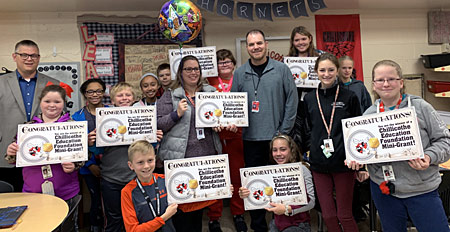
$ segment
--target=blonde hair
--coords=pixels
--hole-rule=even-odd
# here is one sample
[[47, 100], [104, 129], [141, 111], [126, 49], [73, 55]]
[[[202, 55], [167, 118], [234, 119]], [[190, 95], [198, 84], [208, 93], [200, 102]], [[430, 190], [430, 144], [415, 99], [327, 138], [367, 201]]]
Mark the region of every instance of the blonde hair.
[[122, 91], [126, 89], [130, 89], [131, 92], [133, 96], [133, 100], [136, 100], [138, 96], [136, 91], [134, 87], [130, 84], [125, 82], [120, 82], [113, 86], [110, 91], [110, 95], [111, 99], [114, 99], [117, 93]]
[[[394, 61], [390, 60], [381, 60], [375, 64], [372, 70], [372, 85], [374, 85], [375, 71], [375, 69], [381, 66], [388, 66], [392, 67], [396, 70], [397, 74], [401, 80], [405, 79], [403, 77], [402, 70], [399, 64]], [[406, 87], [404, 82], [403, 84], [403, 88], [399, 90], [401, 95], [405, 94], [406, 90]], [[377, 99], [381, 97], [375, 92], [377, 91], [372, 91], [376, 99]]]
[[150, 153], [154, 155], [155, 155], [155, 152], [153, 146], [148, 141], [144, 140], [139, 140], [134, 142], [129, 146], [128, 151], [128, 161], [132, 162], [133, 158], [136, 153], [146, 154]]

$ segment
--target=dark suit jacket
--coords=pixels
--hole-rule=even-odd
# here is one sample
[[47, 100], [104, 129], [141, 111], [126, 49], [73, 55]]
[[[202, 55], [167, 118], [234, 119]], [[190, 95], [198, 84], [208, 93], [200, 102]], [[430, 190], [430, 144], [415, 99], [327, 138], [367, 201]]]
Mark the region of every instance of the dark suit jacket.
[[[27, 121], [25, 108], [16, 72], [13, 72], [0, 76], [0, 168], [7, 167], [12, 167], [15, 166], [10, 164], [3, 158], [8, 146], [13, 140], [17, 133], [17, 125], [22, 124]], [[39, 105], [39, 100], [38, 98], [42, 91], [49, 81], [55, 84], [59, 84], [59, 81], [55, 79], [40, 73], [38, 73], [35, 91], [33, 100], [31, 116], [32, 117], [36, 115], [40, 112]]]

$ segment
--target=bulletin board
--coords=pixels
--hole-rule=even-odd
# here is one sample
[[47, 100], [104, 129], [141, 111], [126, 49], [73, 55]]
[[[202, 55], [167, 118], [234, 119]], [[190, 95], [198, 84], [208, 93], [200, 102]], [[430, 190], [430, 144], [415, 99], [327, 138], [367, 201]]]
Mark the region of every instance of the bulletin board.
[[[160, 64], [165, 63], [169, 63], [169, 59], [168, 52], [169, 49], [179, 49], [178, 45], [173, 43], [167, 44], [157, 44], [135, 43], [120, 43], [119, 46], [119, 82], [125, 81], [138, 87], [140, 78], [144, 74], [150, 72], [156, 74], [157, 68]], [[184, 45], [183, 48], [196, 47], [196, 45]]]

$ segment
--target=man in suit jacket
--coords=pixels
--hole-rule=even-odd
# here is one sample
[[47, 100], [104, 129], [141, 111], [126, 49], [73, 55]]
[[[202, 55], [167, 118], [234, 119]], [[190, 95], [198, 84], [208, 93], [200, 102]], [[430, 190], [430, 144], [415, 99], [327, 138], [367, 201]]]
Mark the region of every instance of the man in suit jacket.
[[59, 84], [59, 81], [37, 72], [37, 67], [40, 60], [39, 49], [36, 43], [30, 40], [22, 40], [16, 44], [15, 51], [12, 55], [13, 60], [16, 62], [17, 68], [15, 72], [10, 73], [0, 76], [0, 155], [0, 179], [13, 184], [15, 191], [21, 191], [23, 186], [23, 180], [20, 168], [16, 168], [14, 164], [10, 164], [3, 158], [8, 146], [13, 140], [17, 133], [17, 125], [26, 122], [39, 113], [39, 96], [43, 88], [50, 82], [54, 84]]

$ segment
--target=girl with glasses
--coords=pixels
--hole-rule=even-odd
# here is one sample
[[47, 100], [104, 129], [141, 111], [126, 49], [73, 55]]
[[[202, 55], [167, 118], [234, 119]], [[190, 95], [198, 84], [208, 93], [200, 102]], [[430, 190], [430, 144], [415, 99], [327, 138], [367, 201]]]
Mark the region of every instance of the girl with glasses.
[[80, 174], [84, 179], [89, 190], [91, 198], [91, 204], [89, 214], [89, 219], [91, 227], [90, 231], [96, 232], [101, 230], [103, 224], [100, 188], [100, 160], [99, 156], [103, 153], [103, 148], [98, 148], [95, 146], [96, 126], [96, 107], [106, 107], [103, 103], [103, 98], [106, 87], [105, 83], [100, 78], [94, 78], [85, 81], [80, 87], [80, 91], [85, 99], [86, 105], [81, 109], [72, 115], [73, 120], [78, 121], [88, 121], [88, 131], [89, 159], [80, 170]]
[[[400, 161], [385, 163], [377, 163], [367, 165], [370, 177], [371, 194], [380, 217], [383, 231], [406, 231], [408, 214], [418, 231], [450, 231], [444, 209], [437, 189], [441, 181], [438, 165], [450, 159], [450, 134], [445, 124], [431, 105], [420, 97], [406, 94], [401, 68], [396, 62], [389, 60], [383, 60], [376, 63], [372, 71], [373, 90], [376, 94], [377, 101], [363, 114], [374, 114], [413, 106], [416, 110], [422, 144], [425, 154], [423, 159], [418, 158], [407, 161]], [[394, 181], [388, 181], [395, 186], [395, 191], [389, 191], [382, 193], [380, 186], [385, 180], [383, 170], [387, 170], [392, 169]], [[353, 161], [347, 164], [351, 168], [357, 170], [363, 166]]]

